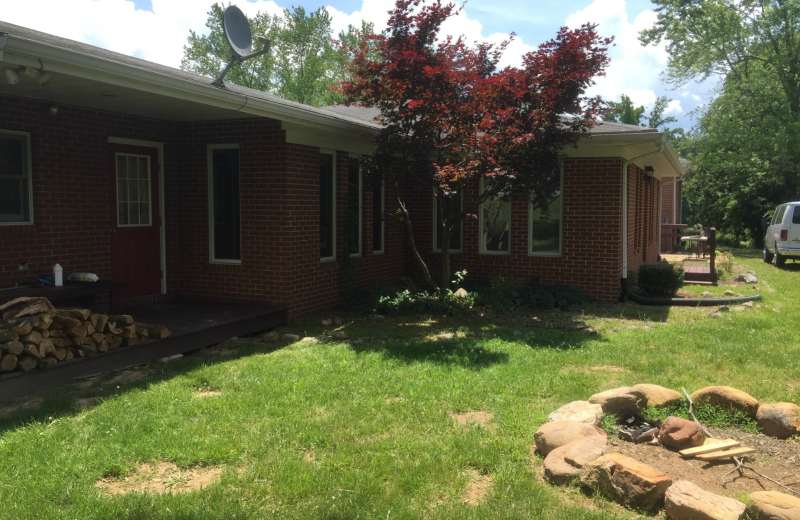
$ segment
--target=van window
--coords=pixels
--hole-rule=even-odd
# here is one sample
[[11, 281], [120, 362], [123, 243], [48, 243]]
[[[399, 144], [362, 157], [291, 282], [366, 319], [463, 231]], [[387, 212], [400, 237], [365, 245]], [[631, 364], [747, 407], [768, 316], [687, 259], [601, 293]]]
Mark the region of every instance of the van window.
[[795, 206], [793, 212], [792, 224], [800, 224], [800, 206]]
[[781, 224], [783, 220], [783, 219], [786, 209], [787, 206], [783, 205], [777, 208], [772, 224]]

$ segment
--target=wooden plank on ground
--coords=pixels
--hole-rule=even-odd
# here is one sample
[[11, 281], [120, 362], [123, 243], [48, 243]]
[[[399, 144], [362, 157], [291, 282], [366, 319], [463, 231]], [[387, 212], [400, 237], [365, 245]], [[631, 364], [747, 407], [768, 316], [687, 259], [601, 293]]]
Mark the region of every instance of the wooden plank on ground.
[[753, 448], [748, 447], [741, 447], [698, 455], [697, 459], [706, 461], [717, 460], [725, 458], [742, 456], [752, 454], [757, 451]]
[[703, 454], [736, 447], [741, 445], [741, 442], [731, 439], [714, 439], [710, 438], [705, 441], [703, 445], [697, 447], [681, 450], [679, 453], [684, 457], [691, 457]]

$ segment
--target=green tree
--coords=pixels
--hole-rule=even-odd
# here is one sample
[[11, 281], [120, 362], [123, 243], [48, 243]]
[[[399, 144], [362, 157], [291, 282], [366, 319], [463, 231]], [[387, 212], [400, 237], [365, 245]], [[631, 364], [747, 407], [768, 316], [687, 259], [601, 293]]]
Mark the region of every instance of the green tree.
[[[271, 40], [271, 52], [235, 66], [229, 71], [225, 79], [228, 82], [277, 95], [286, 99], [315, 106], [329, 105], [342, 101], [345, 97], [331, 89], [341, 81], [350, 79], [343, 64], [350, 58], [333, 42], [330, 16], [323, 7], [309, 13], [302, 7], [296, 7], [291, 10], [284, 9], [281, 17], [260, 12], [249, 18], [252, 34], [266, 37]], [[210, 30], [207, 35], [190, 30], [181, 65], [183, 70], [211, 77], [217, 77], [225, 66], [230, 56], [227, 42], [222, 29], [222, 17], [225, 5], [220, 3], [214, 3], [209, 11], [206, 26]], [[352, 26], [339, 34], [339, 40], [358, 47], [363, 34], [372, 34], [373, 26], [365, 23], [359, 30]], [[261, 50], [261, 44], [255, 39], [254, 51]]]
[[651, 128], [658, 129], [663, 126], [672, 123], [677, 122], [677, 118], [670, 116], [664, 117], [664, 113], [672, 100], [664, 96], [658, 97], [647, 119], [648, 126]]
[[632, 125], [640, 125], [644, 116], [645, 108], [644, 106], [635, 107], [630, 97], [622, 93], [620, 102], [606, 101], [610, 109], [606, 113], [604, 118], [608, 121], [617, 122]]

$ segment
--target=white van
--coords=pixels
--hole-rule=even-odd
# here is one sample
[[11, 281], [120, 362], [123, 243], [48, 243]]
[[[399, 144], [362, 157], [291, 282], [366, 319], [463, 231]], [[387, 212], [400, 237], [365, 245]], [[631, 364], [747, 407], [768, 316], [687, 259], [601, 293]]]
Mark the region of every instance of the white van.
[[792, 202], [778, 206], [767, 229], [764, 243], [763, 260], [768, 263], [772, 262], [776, 267], [784, 265], [788, 257], [795, 261], [800, 257], [800, 202]]

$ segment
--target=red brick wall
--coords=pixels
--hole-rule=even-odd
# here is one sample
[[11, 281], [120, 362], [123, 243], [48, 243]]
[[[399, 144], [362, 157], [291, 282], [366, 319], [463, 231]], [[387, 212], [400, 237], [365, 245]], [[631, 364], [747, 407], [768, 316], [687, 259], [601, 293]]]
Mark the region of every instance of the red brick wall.
[[[169, 141], [175, 125], [167, 122], [69, 106], [60, 106], [57, 116], [48, 115], [49, 104], [34, 100], [0, 95], [0, 129], [29, 132], [31, 145], [34, 225], [0, 225], [0, 288], [30, 282], [38, 275], [52, 274], [54, 262], [60, 262], [66, 273], [77, 271], [93, 272], [102, 278], [110, 278], [110, 213], [108, 157], [110, 136], [157, 141]], [[28, 261], [28, 271], [18, 271], [18, 263]]]
[[[528, 254], [528, 237], [529, 213], [527, 201], [523, 198], [512, 200], [510, 255], [495, 255], [479, 254], [479, 225], [477, 214], [464, 222], [463, 253], [451, 253], [451, 268], [453, 272], [466, 268], [470, 277], [482, 279], [498, 275], [521, 278], [526, 281], [535, 276], [543, 283], [580, 286], [602, 301], [615, 301], [619, 296], [622, 250], [621, 234], [622, 222], [622, 159], [582, 158], [567, 160], [564, 167], [562, 253], [560, 257], [532, 256]], [[415, 197], [411, 204], [414, 214], [415, 237], [422, 256], [437, 270], [439, 253], [433, 253], [433, 196], [422, 193]]]
[[661, 190], [661, 182], [656, 179], [645, 180], [643, 170], [631, 164], [628, 168], [628, 271], [636, 271], [642, 265], [656, 262], [659, 254], [658, 234], [659, 228], [659, 194]]

